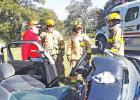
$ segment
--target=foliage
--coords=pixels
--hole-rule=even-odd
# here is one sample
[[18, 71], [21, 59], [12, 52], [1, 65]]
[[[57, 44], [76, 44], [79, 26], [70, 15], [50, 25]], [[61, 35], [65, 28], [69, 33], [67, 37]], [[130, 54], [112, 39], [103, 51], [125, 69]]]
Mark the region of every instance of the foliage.
[[65, 21], [65, 26], [69, 29], [67, 30], [71, 30], [72, 29], [72, 25], [71, 25], [74, 20], [78, 19], [79, 21], [79, 19], [82, 20], [83, 23], [86, 27], [87, 21], [88, 23], [88, 18], [87, 11], [89, 7], [90, 7], [92, 3], [91, 4], [91, 0], [83, 0], [82, 2], [74, 0], [71, 0], [70, 5], [69, 5], [65, 8], [67, 9], [69, 13], [66, 23]]
[[85, 33], [93, 33], [95, 31], [95, 27], [98, 14], [99, 16], [100, 9], [94, 8], [91, 9], [92, 4], [91, 0], [83, 0], [82, 2], [74, 0], [71, 0], [70, 5], [69, 5], [65, 8], [68, 10], [69, 14], [67, 20], [66, 22], [65, 20], [65, 26], [67, 27], [68, 31], [68, 33], [71, 33], [70, 29], [71, 31], [72, 29], [72, 22], [75, 20], [81, 20], [83, 23], [85, 31]]
[[[17, 39], [19, 38], [17, 34], [20, 34], [23, 18], [21, 17], [26, 16], [33, 16], [31, 17], [35, 16], [35, 15], [34, 11], [31, 11], [31, 7], [25, 7], [21, 5], [22, 0], [1, 0], [0, 3], [0, 21], [1, 19], [0, 26], [0, 38], [1, 38], [6, 41], [12, 40], [13, 39]], [[29, 1], [31, 0], [27, 0], [25, 1]]]
[[41, 17], [39, 18], [40, 20], [41, 25], [45, 26], [43, 27], [46, 28], [47, 20], [50, 19], [54, 19], [54, 20], [58, 19], [57, 16], [53, 10], [49, 9], [46, 9], [41, 7], [37, 9], [38, 15], [39, 16]]
[[56, 14], [53, 10], [49, 9], [42, 8], [40, 7], [36, 7], [36, 3], [39, 3], [44, 4], [46, 0], [1, 0], [0, 3], [0, 34], [0, 38], [4, 40], [6, 42], [13, 40], [17, 40], [20, 39], [21, 35], [21, 32], [22, 34], [24, 30], [28, 28], [28, 23], [31, 19], [40, 20], [40, 23], [44, 26], [45, 26], [46, 20], [50, 18], [55, 19], [57, 24], [56, 25], [57, 29], [60, 30], [64, 29], [64, 25], [62, 21], [58, 20], [58, 18]]
[[56, 24], [55, 26], [56, 30], [57, 30], [62, 33], [63, 36], [65, 33], [65, 31], [63, 30], [65, 30], [63, 21], [58, 20], [58, 18], [56, 14], [53, 10], [49, 9], [46, 9], [41, 7], [37, 9], [38, 15], [39, 16], [41, 17], [39, 17], [40, 23], [42, 26], [42, 30], [40, 31], [45, 31], [47, 22], [48, 19], [52, 19], [55, 20]]

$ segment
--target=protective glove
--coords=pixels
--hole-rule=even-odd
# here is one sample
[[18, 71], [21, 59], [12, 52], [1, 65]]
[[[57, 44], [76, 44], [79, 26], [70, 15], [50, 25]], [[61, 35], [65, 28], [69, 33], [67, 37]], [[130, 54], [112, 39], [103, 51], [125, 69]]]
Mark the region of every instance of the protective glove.
[[90, 63], [91, 55], [91, 53], [87, 53], [86, 62], [89, 66]]
[[87, 53], [87, 59], [90, 60], [91, 58], [91, 53]]

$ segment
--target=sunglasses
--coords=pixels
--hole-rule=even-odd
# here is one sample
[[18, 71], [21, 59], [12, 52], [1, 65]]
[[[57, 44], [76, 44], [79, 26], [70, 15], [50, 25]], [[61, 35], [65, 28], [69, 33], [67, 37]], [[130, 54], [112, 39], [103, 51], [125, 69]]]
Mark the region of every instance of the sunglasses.
[[53, 25], [49, 25], [46, 27], [55, 27]]
[[42, 26], [39, 24], [33, 24], [38, 28], [40, 28]]
[[74, 29], [82, 29], [82, 27], [77, 27]]

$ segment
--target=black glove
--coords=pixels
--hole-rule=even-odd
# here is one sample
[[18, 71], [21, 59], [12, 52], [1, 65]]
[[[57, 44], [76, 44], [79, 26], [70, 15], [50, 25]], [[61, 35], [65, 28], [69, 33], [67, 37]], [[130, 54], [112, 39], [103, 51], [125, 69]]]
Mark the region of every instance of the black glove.
[[87, 53], [87, 59], [90, 60], [91, 58], [91, 53]]

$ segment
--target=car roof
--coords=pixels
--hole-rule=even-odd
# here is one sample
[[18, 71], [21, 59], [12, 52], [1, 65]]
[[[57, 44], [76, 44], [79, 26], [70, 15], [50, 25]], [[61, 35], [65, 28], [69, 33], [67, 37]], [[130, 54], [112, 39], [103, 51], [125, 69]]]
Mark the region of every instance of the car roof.
[[140, 4], [140, 0], [136, 0], [136, 1], [124, 3], [124, 4], [114, 7], [113, 9], [123, 8], [124, 7], [132, 5]]

